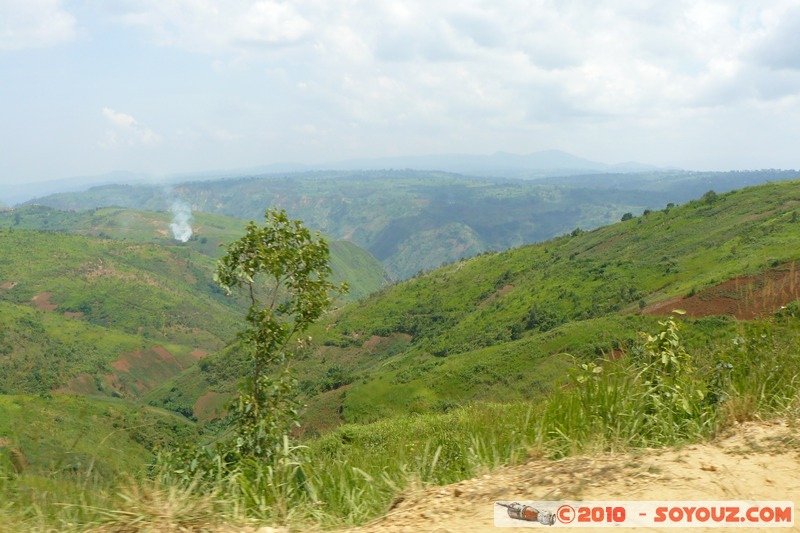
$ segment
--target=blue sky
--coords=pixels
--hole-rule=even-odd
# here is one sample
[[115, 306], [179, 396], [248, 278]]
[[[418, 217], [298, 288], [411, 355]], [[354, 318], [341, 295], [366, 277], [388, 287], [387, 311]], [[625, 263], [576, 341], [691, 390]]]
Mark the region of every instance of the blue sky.
[[563, 0], [268, 0], [0, 0], [0, 185], [121, 171], [161, 174], [239, 168], [282, 162], [321, 163], [352, 158], [456, 153], [489, 154], [499, 150], [522, 153], [556, 148], [605, 163], [629, 161], [697, 169], [800, 168], [800, 0], [693, 1]]

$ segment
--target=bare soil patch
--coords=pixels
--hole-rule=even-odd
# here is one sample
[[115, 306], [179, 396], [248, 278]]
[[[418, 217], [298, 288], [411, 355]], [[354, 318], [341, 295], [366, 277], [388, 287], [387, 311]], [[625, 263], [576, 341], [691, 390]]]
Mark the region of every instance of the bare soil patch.
[[0, 283], [0, 288], [7, 290], [11, 290], [18, 284], [15, 282], [8, 281], [1, 284]]
[[82, 374], [70, 380], [63, 386], [53, 391], [56, 393], [72, 394], [89, 396], [90, 395], [96, 395], [98, 391], [93, 378], [87, 374]]
[[108, 277], [123, 280], [131, 281], [159, 288], [173, 294], [177, 294], [176, 290], [160, 282], [150, 275], [144, 272], [131, 273], [118, 270], [112, 262], [103, 262], [102, 260], [96, 263], [88, 263], [82, 267], [82, 272], [86, 279], [91, 281], [101, 277]]
[[178, 374], [186, 366], [177, 359], [164, 347], [158, 346], [150, 349], [121, 353], [117, 359], [109, 364], [113, 371], [96, 379], [94, 375], [86, 373], [72, 379], [66, 384], [54, 392], [61, 392], [88, 395], [108, 394], [112, 392], [124, 397], [136, 397], [140, 396], [166, 380]]
[[373, 351], [382, 343], [389, 339], [387, 337], [383, 337], [376, 335], [372, 335], [368, 340], [364, 342], [363, 347], [369, 351]]
[[116, 370], [123, 372], [129, 372], [134, 365], [138, 365], [134, 359], [141, 360], [141, 352], [142, 351], [138, 350], [134, 352], [126, 353], [121, 354], [119, 359], [111, 363], [111, 366]]
[[211, 391], [209, 391], [198, 398], [193, 407], [193, 413], [199, 422], [207, 422], [222, 417], [225, 411], [224, 406], [230, 397], [230, 394], [221, 394]]
[[514, 287], [514, 285], [508, 284], [495, 291], [483, 300], [479, 305], [480, 308], [484, 307], [496, 299], [501, 297], [509, 293]]
[[209, 353], [208, 351], [200, 349], [196, 349], [192, 351], [188, 354], [197, 360], [199, 360], [208, 355]]
[[[477, 478], [442, 487], [408, 490], [396, 499], [394, 508], [385, 516], [366, 526], [345, 531], [350, 533], [429, 532], [503, 532], [494, 526], [494, 502], [498, 500], [515, 501], [568, 500], [593, 501], [634, 500], [669, 500], [673, 501], [726, 500], [794, 501], [796, 517], [800, 504], [800, 431], [795, 420], [788, 423], [750, 423], [739, 425], [715, 441], [678, 448], [642, 450], [630, 453], [572, 457], [557, 461], [534, 459], [525, 464], [501, 469]], [[721, 532], [724, 528], [692, 528], [698, 532]], [[795, 518], [795, 527], [781, 530], [800, 531], [800, 522]], [[640, 528], [636, 531], [662, 531], [658, 528]], [[675, 527], [663, 531], [679, 531]]]
[[152, 351], [159, 356], [159, 360], [161, 361], [173, 363], [179, 366], [181, 366], [180, 364], [169, 351], [165, 348], [161, 346], [157, 346], [152, 349]]
[[52, 292], [44, 292], [34, 296], [31, 301], [36, 308], [43, 311], [51, 312], [55, 310], [58, 306], [50, 302], [50, 298], [54, 295]]
[[738, 277], [699, 292], [689, 297], [678, 297], [652, 304], [644, 308], [643, 313], [653, 315], [669, 314], [673, 309], [679, 308], [685, 311], [689, 316], [698, 317], [713, 315], [730, 315], [739, 319], [750, 320], [774, 313], [787, 304], [800, 298], [800, 273], [795, 264], [791, 263], [765, 272], [759, 275]]

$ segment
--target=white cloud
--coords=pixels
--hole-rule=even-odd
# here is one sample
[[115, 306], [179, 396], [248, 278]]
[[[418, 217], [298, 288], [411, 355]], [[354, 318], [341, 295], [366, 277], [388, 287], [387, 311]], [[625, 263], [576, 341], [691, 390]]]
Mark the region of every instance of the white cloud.
[[0, 51], [5, 51], [53, 46], [70, 41], [76, 36], [76, 19], [61, 6], [61, 0], [1, 0], [0, 5]]
[[212, 0], [143, 0], [117, 7], [113, 14], [124, 23], [142, 28], [153, 35], [158, 44], [173, 46], [197, 52], [214, 54], [244, 52], [254, 48], [271, 48], [292, 45], [306, 38], [313, 29], [309, 21], [295, 9], [295, 2], [264, 0], [230, 0], [223, 2]]
[[771, 18], [766, 21], [771, 31], [765, 32], [758, 41], [753, 48], [752, 55], [753, 59], [759, 63], [776, 70], [791, 70], [800, 71], [800, 40], [798, 36], [800, 32], [800, 5], [794, 5], [791, 9], [787, 9], [780, 18]]
[[102, 112], [108, 122], [113, 128], [106, 130], [103, 138], [100, 143], [101, 147], [108, 149], [114, 149], [125, 146], [140, 146], [151, 147], [159, 144], [161, 140], [161, 136], [152, 130], [139, 124], [132, 116], [106, 107], [103, 107]]
[[131, 128], [136, 126], [137, 124], [136, 120], [131, 116], [124, 113], [121, 113], [109, 108], [103, 108], [102, 111], [107, 120], [116, 126], [122, 128]]
[[[714, 123], [730, 125], [740, 111], [750, 119], [749, 131], [757, 131], [754, 108], [784, 122], [800, 113], [800, 63], [796, 36], [800, 23], [798, 0], [567, 0], [336, 0], [120, 0], [102, 5], [106, 18], [136, 29], [148, 42], [208, 57], [204, 76], [192, 71], [193, 59], [178, 76], [197, 76], [198, 83], [182, 91], [200, 105], [165, 101], [160, 120], [176, 122], [172, 132], [199, 130], [179, 137], [185, 151], [210, 152], [213, 141], [225, 146], [224, 154], [252, 154], [252, 159], [320, 159], [435, 151], [454, 152], [530, 151], [556, 147], [599, 159], [634, 159], [642, 146], [679, 146], [700, 120], [711, 144]], [[125, 113], [107, 109], [105, 146], [154, 146], [162, 137]], [[592, 149], [597, 145], [610, 152], [604, 157]]]

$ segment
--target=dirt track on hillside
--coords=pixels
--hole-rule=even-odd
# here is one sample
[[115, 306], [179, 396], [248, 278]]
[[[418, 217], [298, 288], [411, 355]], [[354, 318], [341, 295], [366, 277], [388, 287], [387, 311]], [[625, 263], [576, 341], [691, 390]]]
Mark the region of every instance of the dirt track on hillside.
[[[708, 500], [794, 501], [795, 523], [794, 528], [781, 528], [774, 531], [800, 531], [800, 522], [797, 518], [800, 498], [800, 420], [790, 423], [748, 423], [737, 426], [713, 442], [676, 449], [643, 450], [635, 453], [572, 457], [558, 461], [532, 460], [525, 464], [501, 469], [478, 478], [447, 486], [408, 491], [400, 496], [394, 509], [382, 518], [362, 527], [338, 533], [440, 532], [498, 532], [520, 530], [516, 528], [495, 528], [494, 523], [494, 502], [498, 500], [515, 501], [570, 500], [590, 501], [655, 500], [686, 501]], [[710, 531], [721, 532], [728, 528], [691, 528], [693, 532]], [[662, 531], [656, 528], [624, 528], [623, 531]], [[532, 530], [546, 530], [546, 526], [528, 523]], [[748, 531], [747, 527], [730, 529], [734, 531]], [[681, 528], [663, 528], [674, 533]]]

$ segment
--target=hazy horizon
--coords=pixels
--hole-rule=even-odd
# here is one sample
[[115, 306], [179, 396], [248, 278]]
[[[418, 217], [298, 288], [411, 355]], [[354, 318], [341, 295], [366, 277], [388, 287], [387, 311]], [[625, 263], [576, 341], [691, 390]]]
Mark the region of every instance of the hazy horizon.
[[278, 1], [134, 0], [110, 4], [75, 0], [11, 0], [0, 4], [0, 111], [3, 115], [0, 187], [122, 171], [158, 176], [249, 168], [279, 164], [319, 164], [356, 159], [447, 154], [487, 155], [500, 151], [524, 154], [556, 149], [606, 164], [628, 162], [696, 170], [727, 170], [800, 167], [794, 142], [800, 117], [800, 6], [795, 0], [646, 2], [633, 4], [620, 0], [595, 2], [443, 1], [320, 3], [309, 0]]

